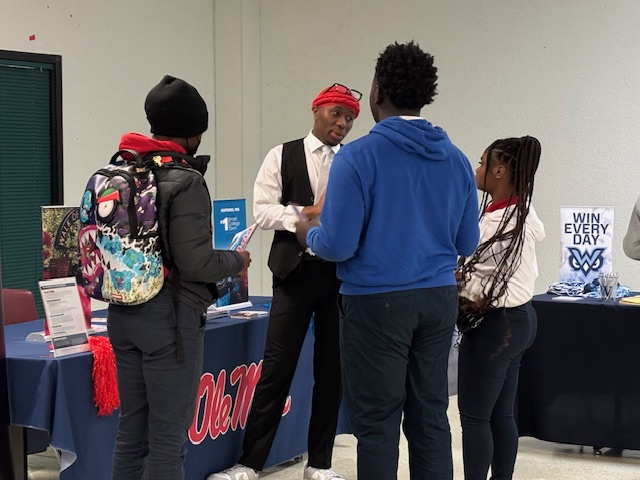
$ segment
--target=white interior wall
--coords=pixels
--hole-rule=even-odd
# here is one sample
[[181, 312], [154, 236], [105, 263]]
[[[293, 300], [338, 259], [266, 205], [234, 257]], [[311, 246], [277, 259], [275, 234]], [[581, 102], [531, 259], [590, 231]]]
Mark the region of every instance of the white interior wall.
[[[254, 180], [262, 158], [260, 125], [261, 87], [260, 54], [260, 10], [258, 0], [215, 0], [215, 25], [216, 127], [216, 170], [215, 174], [217, 198], [247, 198], [247, 221], [249, 226], [253, 222], [252, 207], [252, 192]], [[256, 231], [249, 246], [252, 256], [252, 261], [249, 273], [249, 292], [256, 295], [262, 293], [262, 276], [269, 278], [268, 269], [260, 254], [263, 232]], [[268, 284], [263, 294], [270, 295], [271, 291]]]
[[[640, 33], [640, 2], [629, 0], [606, 2], [599, 0], [499, 0], [472, 2], [465, 0], [402, 0], [395, 2], [368, 0], [301, 2], [297, 0], [273, 0], [261, 3], [262, 57], [262, 125], [263, 153], [274, 144], [306, 134], [313, 120], [308, 105], [319, 89], [337, 80], [368, 94], [377, 57], [389, 43], [414, 40], [434, 56], [439, 75], [439, 94], [432, 105], [423, 108], [422, 116], [443, 127], [475, 166], [484, 149], [497, 138], [530, 134], [541, 140], [543, 154], [535, 185], [534, 204], [547, 230], [547, 239], [538, 247], [540, 275], [536, 290], [541, 292], [558, 279], [560, 255], [560, 207], [564, 205], [603, 205], [615, 207], [613, 260], [622, 283], [640, 290], [640, 265], [624, 256], [621, 245], [633, 204], [640, 191], [640, 163], [637, 158], [640, 147]], [[347, 142], [364, 134], [374, 125], [366, 101]], [[268, 291], [268, 279], [264, 279], [263, 290]]]
[[[210, 113], [210, 132], [203, 137], [202, 153], [212, 152], [214, 144], [213, 130], [215, 113], [214, 76], [213, 3], [209, 0], [189, 0], [188, 5], [170, 1], [140, 2], [121, 0], [90, 2], [79, 0], [3, 0], [0, 4], [0, 49], [27, 52], [62, 55], [63, 107], [64, 199], [66, 204], [77, 205], [87, 179], [96, 169], [105, 164], [117, 148], [120, 136], [130, 130], [148, 134], [149, 128], [143, 109], [146, 94], [166, 73], [185, 79], [196, 87], [207, 102]], [[35, 35], [35, 40], [29, 41], [29, 35]]]
[[[549, 235], [539, 248], [540, 279], [536, 290], [543, 291], [557, 278], [560, 253], [560, 205], [609, 205], [615, 207], [614, 269], [620, 273], [622, 283], [640, 290], [640, 265], [624, 257], [620, 243], [637, 193], [640, 108], [640, 28], [640, 4], [634, 0], [541, 0], [533, 3], [523, 0], [401, 0], [397, 2], [374, 0], [324, 0], [313, 2], [294, 0], [190, 0], [187, 5], [171, 2], [83, 2], [79, 0], [4, 0], [0, 5], [0, 45], [1, 49], [62, 55], [65, 180], [65, 203], [75, 204], [87, 177], [115, 147], [120, 135], [128, 130], [149, 131], [141, 106], [147, 91], [167, 72], [194, 83], [209, 103], [211, 127], [200, 150], [217, 158], [207, 177], [212, 194], [217, 197], [246, 196], [250, 214], [252, 184], [264, 154], [275, 144], [305, 135], [311, 127], [310, 102], [319, 90], [337, 80], [368, 94], [377, 55], [391, 42], [414, 40], [434, 56], [439, 72], [439, 94], [422, 115], [444, 128], [475, 165], [484, 148], [496, 138], [529, 134], [541, 139], [544, 154], [536, 180], [534, 203]], [[251, 293], [270, 294], [270, 276], [266, 263], [271, 234], [265, 231], [252, 240]], [[347, 141], [365, 134], [373, 124], [365, 97], [362, 112]]]

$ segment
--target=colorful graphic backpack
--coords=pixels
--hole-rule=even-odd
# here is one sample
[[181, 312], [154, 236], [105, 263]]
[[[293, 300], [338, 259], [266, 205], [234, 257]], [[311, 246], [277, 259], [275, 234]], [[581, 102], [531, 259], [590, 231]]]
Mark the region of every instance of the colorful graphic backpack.
[[157, 184], [154, 169], [160, 167], [191, 168], [177, 164], [170, 152], [155, 152], [144, 157], [134, 150], [120, 150], [113, 155], [109, 164], [91, 176], [85, 189], [80, 206], [81, 227], [78, 237], [81, 261], [82, 282], [86, 293], [92, 298], [120, 305], [137, 305], [152, 299], [163, 287], [165, 272], [162, 256], [156, 205]]

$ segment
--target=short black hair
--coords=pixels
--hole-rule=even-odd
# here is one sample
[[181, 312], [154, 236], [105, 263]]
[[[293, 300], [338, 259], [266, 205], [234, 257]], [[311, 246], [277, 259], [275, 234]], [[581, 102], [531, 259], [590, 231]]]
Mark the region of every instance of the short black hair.
[[411, 41], [405, 44], [394, 43], [386, 47], [379, 57], [376, 66], [375, 73], [377, 82], [396, 108], [421, 108], [425, 105], [430, 104], [437, 93], [437, 69], [433, 64], [434, 56], [422, 51], [418, 45]]

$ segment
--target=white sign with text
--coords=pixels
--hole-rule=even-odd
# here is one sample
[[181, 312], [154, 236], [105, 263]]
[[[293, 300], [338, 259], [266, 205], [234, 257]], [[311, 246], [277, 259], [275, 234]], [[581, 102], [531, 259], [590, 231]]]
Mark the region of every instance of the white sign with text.
[[612, 273], [612, 248], [614, 211], [613, 207], [561, 207], [561, 250], [560, 281], [564, 282], [577, 281], [588, 283], [598, 278], [599, 273]]
[[40, 293], [43, 301], [46, 319], [49, 329], [54, 355], [56, 357], [90, 350], [90, 346], [81, 302], [76, 283], [75, 277], [66, 277], [47, 280], [39, 282]]

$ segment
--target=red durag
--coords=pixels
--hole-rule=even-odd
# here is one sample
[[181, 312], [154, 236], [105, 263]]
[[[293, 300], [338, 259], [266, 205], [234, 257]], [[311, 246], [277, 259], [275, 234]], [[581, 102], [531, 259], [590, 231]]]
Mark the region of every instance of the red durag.
[[329, 87], [319, 93], [312, 103], [312, 107], [330, 105], [339, 105], [351, 109], [354, 113], [354, 118], [358, 117], [360, 110], [360, 106], [358, 100], [350, 94], [335, 91], [334, 87]]
[[104, 416], [111, 415], [120, 405], [117, 381], [115, 359], [112, 347], [108, 337], [100, 336], [90, 336], [89, 338], [94, 360], [92, 372], [94, 401], [100, 416]]

